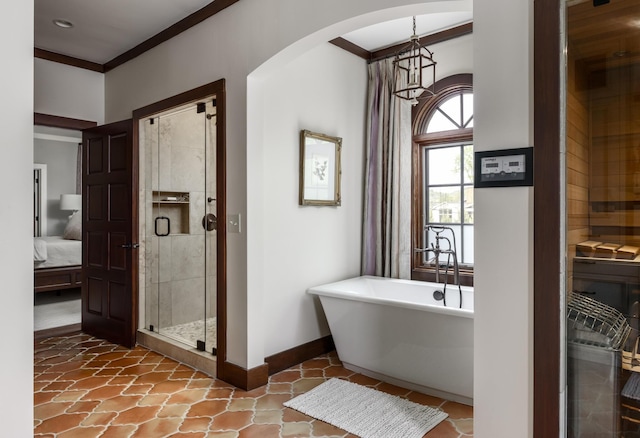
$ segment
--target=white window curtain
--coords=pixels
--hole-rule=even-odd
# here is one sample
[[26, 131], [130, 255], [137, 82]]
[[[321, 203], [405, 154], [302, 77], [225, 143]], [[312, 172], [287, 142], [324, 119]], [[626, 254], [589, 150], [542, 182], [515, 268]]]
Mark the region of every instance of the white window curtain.
[[411, 105], [406, 101], [393, 96], [393, 59], [385, 59], [369, 64], [367, 117], [364, 211], [362, 262], [362, 274], [409, 279], [411, 275], [411, 126]]

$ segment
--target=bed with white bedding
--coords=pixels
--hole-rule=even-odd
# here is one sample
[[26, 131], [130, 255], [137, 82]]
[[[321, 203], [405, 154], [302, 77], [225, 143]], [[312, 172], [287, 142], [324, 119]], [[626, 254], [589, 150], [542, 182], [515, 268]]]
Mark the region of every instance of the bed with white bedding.
[[61, 267], [81, 265], [81, 256], [82, 242], [77, 240], [71, 240], [65, 239], [61, 236], [49, 236], [45, 237], [34, 237], [34, 268], [37, 269], [53, 267]]
[[79, 240], [67, 239], [62, 236], [49, 236], [45, 237], [34, 237], [34, 286], [35, 292], [73, 288], [81, 286], [82, 241]]

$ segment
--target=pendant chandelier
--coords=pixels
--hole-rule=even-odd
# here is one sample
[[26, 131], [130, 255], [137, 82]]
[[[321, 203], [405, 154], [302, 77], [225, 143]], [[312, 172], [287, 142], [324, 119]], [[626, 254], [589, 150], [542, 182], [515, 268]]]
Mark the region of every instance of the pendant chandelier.
[[435, 94], [435, 69], [436, 63], [433, 59], [433, 53], [425, 46], [420, 44], [419, 38], [416, 33], [416, 17], [413, 15], [413, 33], [409, 42], [399, 50], [394, 59], [394, 73], [395, 83], [394, 94], [398, 97], [408, 101], [413, 105], [417, 105], [419, 96], [427, 97]]

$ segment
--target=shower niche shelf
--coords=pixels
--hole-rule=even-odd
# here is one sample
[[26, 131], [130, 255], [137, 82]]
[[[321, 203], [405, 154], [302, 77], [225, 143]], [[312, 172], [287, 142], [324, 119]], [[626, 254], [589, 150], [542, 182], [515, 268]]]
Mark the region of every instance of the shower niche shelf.
[[158, 191], [153, 191], [153, 203], [168, 204], [189, 204], [189, 200], [190, 196], [189, 192]]
[[190, 196], [189, 192], [160, 191], [152, 191], [152, 198], [154, 217], [161, 217], [165, 220], [160, 221], [162, 230], [160, 232], [164, 235], [169, 235], [190, 234]]

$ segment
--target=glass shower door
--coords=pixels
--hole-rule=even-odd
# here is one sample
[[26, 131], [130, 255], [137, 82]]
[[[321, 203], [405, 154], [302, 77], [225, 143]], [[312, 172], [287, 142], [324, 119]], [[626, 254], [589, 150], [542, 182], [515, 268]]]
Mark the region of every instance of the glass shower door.
[[[148, 270], [146, 285], [146, 328], [193, 348], [212, 351], [210, 339], [215, 337], [206, 333], [211, 317], [215, 322], [215, 307], [211, 308], [212, 300], [207, 295], [216, 289], [210, 286], [213, 278], [215, 286], [216, 263], [210, 263], [216, 247], [215, 230], [215, 162], [210, 163], [211, 156], [215, 156], [215, 141], [211, 143], [210, 126], [212, 104], [192, 104], [149, 118], [144, 127], [147, 147], [146, 194], [147, 203], [146, 216], [146, 241], [151, 243], [146, 253]], [[213, 177], [209, 174], [213, 168]]]

